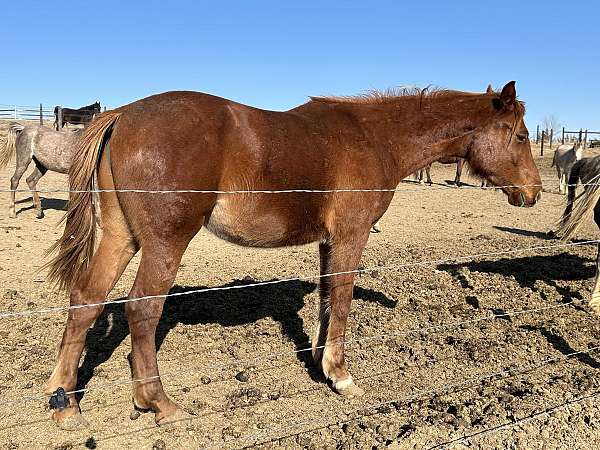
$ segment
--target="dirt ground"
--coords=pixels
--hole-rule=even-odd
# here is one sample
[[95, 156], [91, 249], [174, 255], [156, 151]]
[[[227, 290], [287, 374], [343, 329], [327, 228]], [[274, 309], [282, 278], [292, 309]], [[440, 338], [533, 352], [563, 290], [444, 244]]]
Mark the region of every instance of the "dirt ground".
[[[59, 313], [0, 319], [0, 447], [9, 449], [132, 448], [141, 449], [214, 448], [400, 449], [411, 448], [591, 448], [600, 446], [600, 402], [592, 396], [600, 390], [600, 353], [585, 351], [600, 344], [600, 321], [585, 304], [594, 272], [594, 244], [401, 268], [376, 270], [358, 277], [348, 334], [347, 360], [355, 380], [367, 393], [350, 401], [335, 394], [314, 371], [309, 354], [292, 352], [307, 346], [317, 314], [318, 297], [315, 282], [302, 281], [168, 298], [159, 331], [159, 361], [167, 392], [194, 417], [171, 427], [157, 428], [150, 413], [131, 420], [130, 384], [108, 384], [129, 379], [130, 340], [122, 306], [108, 307], [90, 332], [80, 370], [81, 387], [89, 387], [80, 404], [90, 427], [78, 432], [61, 431], [50, 421], [46, 398], [11, 405], [5, 402], [39, 396], [51, 371], [66, 315]], [[547, 235], [564, 207], [548, 157], [536, 158], [547, 187], [541, 202], [532, 210], [511, 207], [502, 193], [491, 190], [450, 188], [446, 181], [453, 179], [454, 166], [433, 166], [434, 187], [403, 182], [382, 222], [383, 233], [372, 235], [362, 260], [363, 267], [388, 266], [519, 248], [560, 244]], [[44, 250], [59, 236], [66, 195], [43, 194], [46, 218], [36, 220], [29, 194], [19, 194], [18, 218], [8, 219], [9, 193], [0, 194], [0, 297], [2, 311], [34, 310], [68, 304], [67, 294], [56, 292], [38, 271], [44, 260]], [[172, 292], [318, 274], [317, 245], [269, 250], [239, 248], [202, 231], [193, 241], [185, 255]], [[125, 297], [132, 283], [139, 258], [135, 259], [109, 298]], [[66, 187], [66, 177], [50, 173], [40, 181], [40, 188]], [[553, 309], [476, 321], [472, 319], [546, 306]], [[0, 187], [8, 189], [13, 163], [0, 172]], [[580, 232], [580, 239], [598, 239], [598, 230], [590, 224]], [[464, 180], [474, 187], [478, 181], [468, 177]], [[463, 325], [435, 326], [467, 321]]]

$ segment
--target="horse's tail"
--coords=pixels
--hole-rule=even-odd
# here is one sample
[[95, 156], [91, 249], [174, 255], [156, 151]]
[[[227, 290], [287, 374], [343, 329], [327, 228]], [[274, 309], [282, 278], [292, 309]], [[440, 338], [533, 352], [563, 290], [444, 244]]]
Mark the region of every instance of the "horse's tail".
[[600, 173], [589, 181], [584, 192], [577, 201], [577, 203], [574, 208], [576, 189], [579, 178], [580, 171], [583, 165], [583, 161], [579, 160], [573, 166], [568, 183], [568, 193], [567, 204], [560, 224], [556, 234], [559, 237], [563, 240], [569, 240], [575, 234], [582, 224], [586, 222], [592, 215], [595, 207], [600, 197]]
[[69, 289], [87, 267], [95, 249], [96, 233], [96, 208], [93, 191], [97, 184], [97, 169], [101, 155], [102, 149], [109, 138], [110, 134], [120, 115], [118, 111], [111, 111], [100, 115], [83, 133], [78, 141], [69, 175], [70, 198], [67, 212], [63, 218], [66, 222], [64, 232], [61, 238], [48, 249], [47, 254], [57, 252], [53, 259], [45, 265], [49, 268], [48, 279], [56, 284], [62, 289]]
[[16, 152], [16, 139], [18, 134], [24, 130], [24, 126], [20, 124], [14, 123], [9, 126], [9, 127], [5, 141], [0, 146], [0, 169], [4, 168], [8, 163], [12, 157]]

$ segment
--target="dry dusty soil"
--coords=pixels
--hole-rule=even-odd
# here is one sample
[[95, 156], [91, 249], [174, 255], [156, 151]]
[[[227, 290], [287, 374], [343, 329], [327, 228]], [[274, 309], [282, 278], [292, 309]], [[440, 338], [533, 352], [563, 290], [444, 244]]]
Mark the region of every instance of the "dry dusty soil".
[[[408, 448], [596, 448], [600, 447], [600, 353], [590, 349], [600, 345], [600, 319], [592, 314], [586, 303], [594, 273], [595, 245], [531, 250], [519, 253], [452, 260], [459, 256], [559, 244], [547, 234], [562, 211], [563, 199], [558, 193], [549, 157], [536, 159], [547, 183], [542, 201], [533, 209], [511, 208], [502, 192], [478, 189], [476, 179], [465, 178], [472, 188], [451, 188], [454, 166], [434, 166], [432, 187], [403, 182], [382, 222], [383, 233], [371, 235], [361, 266], [381, 268], [358, 277], [348, 332], [347, 360], [356, 382], [367, 391], [363, 397], [349, 400], [334, 394], [312, 366], [309, 353], [293, 351], [307, 346], [317, 311], [316, 281], [295, 281], [254, 288], [210, 292], [168, 299], [159, 329], [159, 361], [167, 392], [194, 417], [167, 428], [156, 427], [150, 414], [131, 420], [129, 352], [130, 339], [122, 305], [107, 308], [90, 332], [80, 370], [81, 387], [89, 387], [80, 404], [91, 426], [78, 432], [61, 431], [53, 424], [41, 390], [51, 371], [66, 315], [59, 313], [0, 319], [0, 449], [136, 448], [140, 449], [211, 448], [403, 449]], [[8, 193], [0, 194], [0, 302], [2, 311], [36, 310], [68, 304], [67, 294], [56, 292], [38, 271], [44, 260], [44, 250], [59, 236], [66, 195], [43, 194], [46, 218], [36, 220], [29, 193], [19, 193], [18, 218], [8, 219]], [[194, 239], [184, 257], [173, 292], [314, 275], [318, 273], [317, 245], [271, 250], [244, 249], [223, 242], [203, 231]], [[109, 298], [124, 298], [132, 283], [139, 258], [135, 259]], [[39, 183], [41, 188], [66, 187], [66, 177], [50, 173]], [[598, 230], [590, 224], [580, 231], [579, 240], [598, 238]], [[13, 162], [0, 172], [0, 187], [7, 189]], [[433, 261], [428, 264], [390, 268], [422, 261]]]

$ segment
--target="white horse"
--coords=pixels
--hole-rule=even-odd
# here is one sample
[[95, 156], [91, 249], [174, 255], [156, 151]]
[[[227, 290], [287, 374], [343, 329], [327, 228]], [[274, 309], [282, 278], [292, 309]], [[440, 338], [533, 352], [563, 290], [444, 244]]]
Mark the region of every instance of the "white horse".
[[573, 144], [565, 144], [558, 146], [555, 151], [552, 166], [556, 166], [557, 173], [559, 180], [559, 193], [566, 193], [567, 189], [566, 189], [572, 168], [575, 163], [583, 157], [583, 146], [582, 142], [577, 142]]
[[32, 173], [27, 179], [27, 183], [32, 192], [33, 200], [37, 218], [43, 218], [44, 214], [36, 187], [39, 180], [48, 170], [60, 173], [67, 174], [71, 165], [72, 153], [82, 130], [72, 131], [57, 131], [41, 126], [24, 126], [14, 122], [9, 128], [6, 139], [0, 147], [0, 169], [4, 167], [16, 153], [16, 166], [14, 174], [11, 179], [11, 200], [9, 210], [9, 217], [16, 218], [15, 201], [16, 192], [20, 179], [33, 159], [35, 167]]

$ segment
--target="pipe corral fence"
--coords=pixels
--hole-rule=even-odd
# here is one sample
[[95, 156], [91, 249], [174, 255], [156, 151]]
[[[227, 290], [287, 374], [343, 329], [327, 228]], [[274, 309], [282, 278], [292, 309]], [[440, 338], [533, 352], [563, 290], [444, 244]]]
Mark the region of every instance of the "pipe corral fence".
[[[39, 121], [39, 125], [44, 125], [44, 121], [51, 121], [54, 123], [57, 130], [61, 129], [63, 124], [62, 115], [62, 106], [56, 106], [56, 115], [54, 107], [44, 107], [41, 102], [38, 106], [26, 106], [14, 105], [0, 104], [0, 120], [18, 120]], [[106, 105], [101, 110], [103, 111], [107, 111]]]

